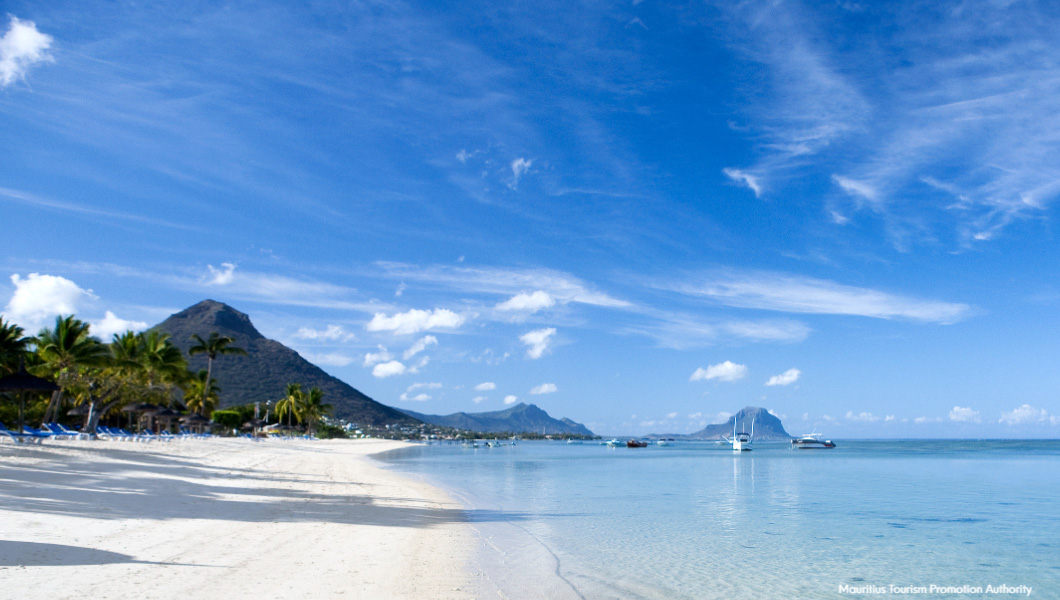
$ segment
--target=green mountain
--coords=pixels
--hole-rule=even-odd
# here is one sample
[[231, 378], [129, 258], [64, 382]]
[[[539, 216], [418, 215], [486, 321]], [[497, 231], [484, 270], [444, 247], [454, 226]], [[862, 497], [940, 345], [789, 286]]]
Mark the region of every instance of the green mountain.
[[792, 438], [785, 430], [780, 420], [766, 409], [758, 407], [746, 407], [728, 419], [726, 423], [709, 425], [705, 428], [697, 432], [683, 436], [689, 439], [727, 439], [733, 436], [734, 426], [739, 421], [738, 431], [745, 432], [751, 432], [752, 420], [754, 424], [754, 440], [788, 440]]
[[[396, 423], [415, 423], [415, 419], [396, 409], [380, 404], [344, 382], [328, 374], [303, 358], [298, 353], [278, 342], [264, 337], [255, 328], [247, 315], [225, 304], [211, 300], [206, 300], [173, 315], [153, 328], [170, 334], [172, 342], [185, 353], [194, 344], [190, 336], [197, 334], [205, 339], [213, 331], [235, 339], [234, 346], [245, 349], [249, 355], [221, 355], [214, 361], [212, 374], [221, 389], [221, 407], [261, 401], [263, 410], [267, 401], [275, 402], [282, 397], [288, 383], [301, 383], [304, 390], [317, 385], [324, 393], [324, 401], [333, 406], [333, 415], [358, 424], [381, 425]], [[206, 368], [207, 358], [201, 354], [189, 358], [189, 367], [194, 371]]]
[[546, 412], [535, 405], [520, 403], [506, 410], [480, 413], [468, 413], [460, 412], [444, 416], [423, 414], [405, 410], [405, 413], [421, 421], [436, 425], [487, 433], [502, 433], [507, 432], [518, 433], [571, 434], [593, 436], [594, 434], [583, 425], [568, 419], [554, 419]]

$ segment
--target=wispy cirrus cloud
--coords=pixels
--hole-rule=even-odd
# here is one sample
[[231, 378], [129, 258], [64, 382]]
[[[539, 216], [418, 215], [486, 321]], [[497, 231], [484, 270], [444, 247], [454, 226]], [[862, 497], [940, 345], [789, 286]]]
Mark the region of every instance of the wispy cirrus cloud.
[[862, 287], [850, 286], [827, 280], [760, 271], [743, 272], [719, 272], [691, 283], [662, 283], [660, 287], [699, 297], [707, 298], [721, 305], [792, 313], [815, 314], [851, 315], [885, 319], [902, 319], [932, 323], [949, 324], [962, 320], [974, 311], [968, 304], [919, 299]]
[[202, 231], [198, 227], [150, 217], [144, 215], [101, 208], [48, 198], [40, 195], [18, 190], [0, 187], [0, 201], [12, 202], [56, 211], [99, 218], [103, 220], [114, 222], [127, 222], [193, 231]]
[[[973, 6], [942, 2], [936, 6], [868, 7], [858, 18], [885, 16], [895, 26], [866, 33], [857, 19], [846, 19], [840, 8], [787, 2], [717, 6], [726, 18], [723, 37], [761, 83], [744, 94], [745, 120], [738, 128], [757, 149], [758, 159], [748, 167], [729, 167], [725, 174], [761, 194], [768, 181], [830, 176], [837, 193], [827, 200], [826, 212], [840, 225], [864, 210], [882, 222], [890, 242], [902, 251], [916, 242], [956, 241], [964, 245], [996, 239], [1012, 222], [1043, 217], [1060, 198], [1060, 169], [1051, 158], [1059, 145], [1053, 133], [1060, 124], [1054, 100], [1060, 92], [1060, 52], [1052, 37], [1060, 19], [1027, 3], [984, 3]], [[858, 45], [841, 44], [847, 33], [858, 35]], [[741, 177], [754, 172], [757, 184]]]
[[[421, 266], [400, 263], [382, 262], [377, 264], [386, 276], [405, 281], [415, 281], [423, 285], [439, 287], [460, 292], [510, 296], [508, 308], [527, 308], [547, 302], [545, 296], [556, 302], [577, 303], [610, 308], [627, 308], [633, 306], [630, 302], [615, 298], [606, 293], [594, 289], [587, 283], [567, 273], [546, 269], [519, 269], [459, 267], [441, 265]], [[536, 290], [527, 295], [527, 290]]]

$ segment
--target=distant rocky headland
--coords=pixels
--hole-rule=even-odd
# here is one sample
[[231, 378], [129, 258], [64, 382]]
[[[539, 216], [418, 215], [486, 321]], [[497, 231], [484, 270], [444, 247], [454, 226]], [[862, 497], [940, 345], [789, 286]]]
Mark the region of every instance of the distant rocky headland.
[[470, 413], [460, 412], [448, 415], [428, 415], [407, 410], [403, 412], [417, 419], [430, 424], [486, 433], [532, 433], [546, 435], [566, 435], [595, 436], [586, 426], [568, 419], [554, 419], [547, 412], [532, 404], [519, 403], [506, 410], [480, 413]]
[[703, 429], [693, 433], [684, 435], [678, 434], [653, 434], [646, 437], [670, 437], [694, 440], [720, 440], [732, 437], [735, 425], [738, 431], [751, 432], [752, 421], [754, 425], [754, 440], [788, 440], [793, 438], [784, 428], [780, 419], [764, 408], [748, 406], [744, 408], [728, 419], [725, 423], [709, 425]]

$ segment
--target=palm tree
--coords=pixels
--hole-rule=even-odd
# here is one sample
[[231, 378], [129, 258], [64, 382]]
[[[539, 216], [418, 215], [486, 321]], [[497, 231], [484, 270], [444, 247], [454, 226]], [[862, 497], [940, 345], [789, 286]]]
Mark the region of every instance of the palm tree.
[[28, 348], [29, 339], [25, 337], [23, 328], [10, 322], [6, 322], [0, 317], [0, 374], [12, 373], [18, 369], [20, 359], [23, 359]]
[[204, 369], [191, 376], [187, 383], [186, 403], [189, 410], [204, 416], [209, 416], [219, 403], [220, 389], [214, 379], [208, 377], [208, 371]]
[[169, 334], [157, 331], [150, 331], [145, 334], [141, 334], [142, 352], [142, 359], [146, 374], [149, 389], [160, 389], [166, 392], [167, 404], [171, 403], [173, 389], [190, 379], [191, 375], [187, 369], [187, 362], [180, 349], [171, 342]]
[[313, 386], [305, 396], [303, 400], [301, 413], [302, 419], [308, 425], [308, 432], [311, 436], [315, 431], [316, 426], [325, 415], [331, 414], [332, 406], [323, 402], [324, 393], [319, 387]]
[[286, 414], [288, 421], [288, 426], [291, 427], [291, 417], [294, 416], [300, 424], [302, 421], [302, 409], [304, 402], [304, 394], [301, 389], [301, 384], [297, 383], [288, 383], [286, 390], [285, 397], [279, 400], [276, 405], [277, 416], [280, 421]]
[[49, 422], [55, 418], [62, 402], [63, 388], [72, 384], [80, 369], [104, 365], [111, 357], [109, 350], [99, 339], [91, 336], [88, 324], [72, 316], [64, 317], [60, 315], [56, 319], [54, 329], [43, 328], [31, 341], [42, 364], [37, 368], [38, 374], [54, 376], [61, 390], [54, 393], [44, 415], [44, 422]]
[[[189, 348], [188, 353], [191, 356], [202, 353], [206, 354], [208, 359], [206, 374], [206, 380], [212, 380], [212, 364], [218, 355], [230, 354], [247, 355], [244, 349], [229, 345], [234, 343], [235, 339], [229, 336], [221, 336], [216, 332], [211, 332], [207, 340], [203, 340], [199, 335], [194, 334], [190, 337], [198, 343]], [[206, 405], [206, 396], [208, 385], [203, 390], [202, 405]]]

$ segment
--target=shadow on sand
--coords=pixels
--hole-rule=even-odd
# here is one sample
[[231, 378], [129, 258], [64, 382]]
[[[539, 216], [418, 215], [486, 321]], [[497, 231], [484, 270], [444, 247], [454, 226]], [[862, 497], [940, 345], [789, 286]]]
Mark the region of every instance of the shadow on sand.
[[44, 447], [20, 454], [38, 459], [33, 466], [0, 466], [0, 497], [6, 510], [101, 519], [174, 519], [187, 518], [247, 522], [290, 522], [359, 524], [398, 527], [428, 527], [449, 523], [526, 520], [528, 514], [485, 510], [468, 510], [409, 505], [423, 502], [412, 498], [389, 498], [361, 493], [357, 482], [332, 482], [336, 492], [324, 494], [255, 483], [280, 479], [286, 484], [315, 483], [292, 473], [280, 473], [264, 468], [244, 468], [232, 469], [200, 466], [191, 460], [153, 452], [103, 449], [78, 455], [53, 452]]
[[83, 547], [46, 543], [0, 540], [0, 567], [29, 566], [55, 566], [98, 565], [128, 563], [179, 566], [209, 566], [207, 565], [193, 565], [181, 563], [164, 563], [134, 560], [131, 556], [119, 553]]

